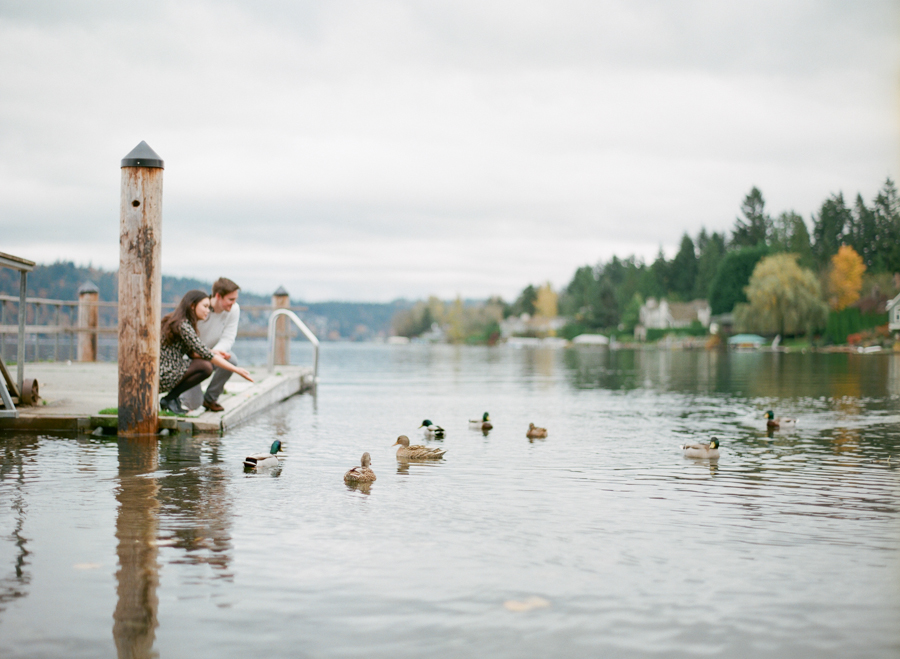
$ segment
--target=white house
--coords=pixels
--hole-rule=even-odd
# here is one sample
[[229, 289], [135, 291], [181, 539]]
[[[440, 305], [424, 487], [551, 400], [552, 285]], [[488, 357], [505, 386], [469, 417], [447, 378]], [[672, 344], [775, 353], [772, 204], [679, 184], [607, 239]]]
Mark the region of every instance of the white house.
[[696, 300], [686, 303], [670, 303], [664, 298], [658, 301], [651, 297], [642, 305], [639, 314], [639, 324], [635, 329], [635, 338], [642, 340], [646, 339], [646, 329], [669, 329], [689, 327], [693, 322], [698, 322], [704, 327], [709, 327], [711, 315], [711, 310], [706, 300]]
[[532, 316], [524, 312], [521, 316], [511, 316], [500, 322], [501, 336], [505, 338], [517, 336], [525, 336], [537, 334], [547, 334], [554, 333], [562, 329], [567, 324], [567, 318], [558, 316], [550, 319], [538, 315]]
[[886, 303], [886, 310], [888, 314], [889, 330], [892, 331], [900, 331], [900, 295], [898, 295]]

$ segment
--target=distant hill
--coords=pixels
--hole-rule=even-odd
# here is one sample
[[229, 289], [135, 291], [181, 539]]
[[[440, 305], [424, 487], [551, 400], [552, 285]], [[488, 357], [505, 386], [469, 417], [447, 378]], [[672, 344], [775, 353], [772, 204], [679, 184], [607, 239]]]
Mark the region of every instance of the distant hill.
[[[389, 334], [392, 316], [399, 310], [410, 308], [413, 302], [399, 300], [389, 303], [328, 302], [314, 303], [292, 300], [291, 307], [304, 306], [308, 308], [300, 316], [322, 340], [366, 340]], [[106, 271], [98, 268], [77, 266], [72, 262], [59, 262], [48, 265], [37, 265], [27, 278], [27, 296], [63, 300], [77, 300], [79, 287], [87, 281], [93, 282], [98, 288], [101, 301], [116, 301], [118, 292], [117, 271]], [[162, 276], [162, 302], [177, 302], [188, 291], [194, 289], [211, 290], [213, 283], [190, 278]], [[19, 272], [8, 268], [0, 268], [0, 294], [19, 295]], [[240, 296], [241, 305], [270, 305], [272, 295], [261, 295], [242, 290]], [[262, 318], [242, 314], [242, 325], [262, 323]]]

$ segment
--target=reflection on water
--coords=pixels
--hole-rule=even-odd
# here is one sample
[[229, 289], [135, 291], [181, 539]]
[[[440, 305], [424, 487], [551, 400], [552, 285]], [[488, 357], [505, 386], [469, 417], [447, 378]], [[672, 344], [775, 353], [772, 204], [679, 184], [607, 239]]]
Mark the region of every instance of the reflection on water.
[[185, 551], [175, 560], [189, 564], [209, 566], [213, 570], [210, 576], [215, 579], [230, 579], [231, 525], [231, 498], [227, 489], [230, 473], [222, 464], [219, 455], [220, 437], [201, 439], [179, 435], [160, 442], [161, 471], [157, 498], [161, 507], [160, 544]]
[[159, 504], [157, 498], [159, 488], [155, 479], [141, 477], [155, 472], [158, 465], [157, 445], [146, 441], [118, 440], [119, 486], [116, 498], [119, 505], [116, 526], [117, 551], [119, 568], [116, 574], [118, 599], [114, 615], [113, 635], [119, 658], [141, 658], [157, 656], [152, 650], [157, 626], [158, 597], [156, 592], [159, 584], [158, 567], [157, 530]]
[[28, 540], [23, 532], [27, 513], [27, 506], [23, 490], [24, 482], [24, 462], [32, 460], [37, 447], [37, 437], [14, 437], [2, 444], [3, 459], [0, 463], [0, 482], [4, 482], [4, 494], [8, 499], [8, 509], [3, 509], [3, 535], [2, 539], [10, 543], [3, 555], [12, 555], [12, 570], [6, 566], [0, 567], [6, 573], [0, 580], [0, 615], [11, 600], [25, 596], [31, 579], [31, 573], [27, 570]]
[[159, 554], [161, 546], [168, 554], [168, 564], [206, 565], [212, 569], [211, 578], [229, 580], [231, 541], [229, 530], [231, 525], [230, 497], [226, 487], [228, 475], [220, 464], [218, 452], [219, 438], [199, 439], [179, 435], [157, 442], [118, 439], [119, 485], [116, 496], [118, 511], [116, 522], [117, 551], [119, 568], [116, 574], [118, 599], [114, 615], [113, 633], [119, 657], [156, 657], [153, 649], [158, 619]]
[[865, 397], [882, 397], [887, 393], [893, 396], [900, 395], [900, 363], [894, 355], [822, 354], [744, 352], [640, 350], [580, 349], [566, 350], [563, 357], [569, 379], [576, 388], [615, 390], [645, 388], [679, 391], [736, 393], [747, 396], [764, 398], [839, 397], [846, 395]]
[[352, 483], [354, 484], [347, 483], [346, 486], [349, 491], [354, 492], [359, 492], [366, 495], [370, 495], [372, 489], [373, 483]]
[[[174, 436], [153, 445], [70, 437], [3, 437], [0, 483], [0, 656], [297, 656], [446, 657], [747, 656], [896, 657], [900, 648], [900, 460], [900, 356], [531, 349], [330, 345], [324, 348], [319, 400], [299, 396], [219, 438]], [[400, 433], [448, 452], [441, 461], [397, 462], [392, 444]], [[269, 446], [278, 437], [288, 456], [274, 473], [243, 473], [242, 459]], [[341, 476], [364, 450], [372, 454], [377, 483], [347, 487]], [[722, 440], [719, 460], [685, 459], [680, 444], [708, 441], [712, 435]], [[423, 442], [417, 429], [423, 418], [433, 418], [448, 430], [442, 443]], [[796, 428], [769, 431], [762, 416], [767, 409], [800, 419]], [[467, 420], [489, 408], [494, 426], [489, 437], [470, 430]], [[529, 442], [524, 435], [530, 420], [549, 429], [548, 439]]]

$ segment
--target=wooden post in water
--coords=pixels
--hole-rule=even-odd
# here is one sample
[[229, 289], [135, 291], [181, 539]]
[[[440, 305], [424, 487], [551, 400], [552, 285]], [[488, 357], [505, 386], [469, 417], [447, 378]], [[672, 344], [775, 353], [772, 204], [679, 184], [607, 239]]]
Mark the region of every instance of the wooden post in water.
[[98, 335], [96, 331], [99, 324], [99, 290], [95, 284], [89, 281], [83, 284], [78, 290], [78, 326], [80, 330], [93, 330], [78, 332], [77, 355], [77, 361], [92, 362], [97, 361], [97, 349]]
[[158, 409], [161, 302], [161, 277], [160, 273], [163, 160], [143, 141], [121, 160], [120, 241], [120, 259], [118, 279], [118, 435], [128, 437], [156, 435], [158, 427]]
[[[274, 350], [274, 364], [279, 365], [285, 365], [290, 363], [290, 330], [288, 318], [281, 316], [276, 321], [276, 334]], [[273, 309], [286, 308], [290, 308], [290, 301], [288, 292], [281, 285], [275, 292], [272, 297], [272, 305]]]

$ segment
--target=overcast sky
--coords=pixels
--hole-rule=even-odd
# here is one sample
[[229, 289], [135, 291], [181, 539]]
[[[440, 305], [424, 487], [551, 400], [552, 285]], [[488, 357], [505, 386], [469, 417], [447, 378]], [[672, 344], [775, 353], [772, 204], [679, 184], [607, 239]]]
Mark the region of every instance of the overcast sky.
[[295, 299], [388, 301], [397, 297], [514, 296], [528, 283], [566, 284], [577, 266], [634, 253], [651, 261], [660, 246], [672, 255], [684, 231], [731, 230], [743, 196], [755, 185], [762, 190], [771, 213], [794, 209], [807, 219], [831, 192], [871, 199], [888, 176], [896, 180], [900, 169], [900, 24], [895, 0], [855, 2], [756, 1], [490, 1], [303, 2], [298, 0], [185, 0], [136, 3], [118, 0], [0, 1], [0, 250], [46, 263], [61, 259], [113, 269], [118, 266], [119, 161], [143, 139], [164, 159], [163, 273], [212, 279], [225, 274], [253, 292], [268, 293], [283, 284]]

